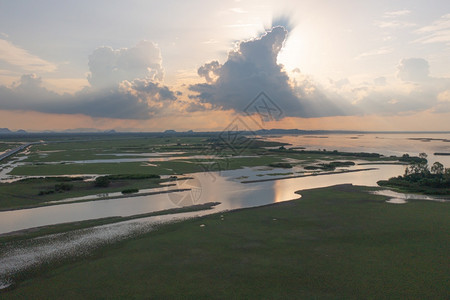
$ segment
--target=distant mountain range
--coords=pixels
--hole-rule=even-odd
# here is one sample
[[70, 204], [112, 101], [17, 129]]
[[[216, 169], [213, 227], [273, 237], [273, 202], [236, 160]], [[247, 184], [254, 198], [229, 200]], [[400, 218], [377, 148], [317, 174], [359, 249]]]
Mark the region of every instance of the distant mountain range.
[[[129, 134], [141, 135], [174, 136], [194, 136], [209, 135], [213, 136], [223, 134], [225, 131], [211, 131], [195, 132], [191, 130], [179, 132], [179, 131], [169, 129], [162, 132], [151, 131], [143, 132], [124, 131], [118, 132], [114, 129], [108, 130], [101, 130], [93, 128], [85, 128], [69, 129], [61, 131], [52, 131], [48, 130], [37, 132], [28, 132], [24, 130], [13, 131], [7, 128], [0, 128], [0, 135], [6, 136], [7, 135], [54, 135], [77, 134], [83, 135], [116, 134], [120, 134], [124, 135]], [[255, 131], [247, 130], [238, 130], [239, 133], [248, 136], [273, 135], [308, 135], [312, 134], [316, 135], [337, 134], [359, 134], [380, 133], [378, 134], [387, 133], [450, 133], [450, 131], [429, 131], [425, 132], [417, 131], [363, 131], [341, 130], [312, 130], [290, 129], [260, 129]]]
[[61, 131], [43, 130], [45, 131], [35, 132], [28, 132], [24, 130], [21, 129], [16, 131], [13, 131], [8, 128], [0, 128], [0, 134], [7, 135], [11, 135], [32, 134], [47, 134], [76, 133], [107, 133], [112, 134], [116, 133], [116, 131], [112, 129], [113, 130], [106, 130], [104, 131], [92, 128], [87, 128], [69, 129]]
[[6, 128], [0, 128], [0, 134], [27, 134], [27, 132], [26, 131], [21, 129], [16, 131], [11, 131], [10, 129]]

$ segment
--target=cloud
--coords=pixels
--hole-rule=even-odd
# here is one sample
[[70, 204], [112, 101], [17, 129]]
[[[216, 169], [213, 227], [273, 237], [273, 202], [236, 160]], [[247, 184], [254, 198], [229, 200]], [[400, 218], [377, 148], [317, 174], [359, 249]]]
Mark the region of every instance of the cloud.
[[66, 114], [82, 114], [94, 117], [128, 119], [148, 119], [152, 117], [156, 114], [162, 112], [176, 100], [176, 96], [168, 87], [143, 79], [137, 79], [133, 81], [123, 81], [119, 86], [109, 89], [96, 89], [86, 88], [78, 92], [73, 95], [67, 94], [60, 95], [49, 90], [42, 86], [42, 79], [34, 74], [28, 74], [21, 77], [20, 81], [16, 82], [11, 88], [0, 86], [0, 97], [6, 100], [1, 103], [0, 109], [17, 110], [29, 110], [47, 113]]
[[365, 52], [358, 55], [358, 56], [354, 58], [358, 60], [360, 59], [368, 57], [381, 55], [388, 54], [393, 52], [393, 49], [390, 47], [382, 47], [377, 49], [376, 49]]
[[148, 119], [168, 111], [170, 107], [175, 107], [175, 103], [179, 94], [173, 91], [159, 82], [163, 77], [162, 61], [159, 48], [153, 43], [144, 41], [132, 48], [115, 50], [108, 47], [97, 48], [89, 58], [90, 74], [88, 78], [91, 85], [73, 94], [58, 94], [49, 90], [42, 85], [42, 78], [33, 73], [24, 75], [10, 87], [0, 86], [0, 109], [7, 110], [27, 110], [47, 113], [64, 114], [82, 114], [93, 117], [125, 119]]
[[398, 71], [397, 76], [404, 81], [421, 82], [425, 81], [429, 79], [429, 66], [428, 62], [424, 59], [420, 58], [410, 58], [408, 59], [402, 59], [397, 67]]
[[409, 10], [399, 10], [395, 11], [389, 11], [384, 13], [382, 17], [383, 19], [380, 21], [375, 22], [375, 26], [376, 25], [381, 28], [386, 29], [395, 29], [412, 27], [416, 26], [416, 24], [402, 20], [402, 18], [408, 15], [412, 12]]
[[443, 43], [450, 44], [450, 13], [442, 16], [431, 24], [423, 27], [415, 32], [423, 36], [415, 41], [417, 43], [421, 43], [425, 44], [432, 43]]
[[145, 78], [153, 80], [162, 80], [164, 76], [164, 72], [162, 66], [162, 61], [160, 49], [153, 43], [149, 41], [142, 41], [132, 48], [123, 48], [115, 50], [110, 47], [101, 47], [96, 49], [89, 57], [89, 67], [90, 73], [88, 76], [88, 80], [92, 87], [97, 88], [108, 88], [112, 86], [116, 86], [121, 82], [125, 80], [133, 80], [136, 78]]
[[206, 64], [200, 67], [197, 72], [200, 77], [204, 77], [208, 83], [213, 81], [213, 77], [212, 76], [216, 77], [219, 75], [218, 72], [221, 66], [218, 61], [213, 61], [211, 62]]
[[233, 110], [241, 114], [246, 107], [262, 90], [280, 107], [286, 116], [309, 117], [336, 115], [343, 115], [345, 110], [339, 104], [331, 102], [325, 92], [309, 78], [298, 73], [299, 79], [291, 80], [285, 71], [283, 66], [277, 63], [277, 56], [282, 48], [288, 34], [284, 27], [277, 26], [256, 39], [240, 42], [234, 50], [230, 51], [226, 63], [220, 64], [217, 60], [205, 64], [198, 69], [198, 74], [205, 78], [206, 82], [189, 86], [190, 91], [196, 92], [190, 97], [197, 99], [202, 103], [209, 103], [216, 109]]
[[382, 21], [376, 22], [376, 25], [381, 28], [405, 28], [412, 27], [416, 26], [416, 24], [409, 22], [397, 20], [389, 20], [387, 21]]
[[446, 89], [448, 90], [443, 91], [437, 95], [438, 102], [434, 110], [435, 113], [443, 113], [450, 112], [450, 89]]
[[6, 69], [17, 72], [54, 72], [58, 67], [54, 64], [29, 53], [28, 51], [19, 47], [4, 39], [0, 39], [0, 66], [4, 69]]
[[378, 77], [373, 80], [373, 81], [375, 85], [380, 86], [385, 86], [387, 83], [386, 77]]
[[447, 101], [449, 93], [450, 78], [440, 78], [431, 76], [428, 61], [422, 58], [407, 58], [401, 60], [397, 67], [397, 82], [388, 82], [385, 77], [376, 78], [373, 85], [363, 83], [360, 87], [352, 89], [351, 93], [345, 95], [345, 97], [355, 97], [354, 104], [363, 111], [370, 114], [393, 115], [399, 115], [428, 110], [435, 113], [447, 112], [450, 111], [450, 102]]
[[450, 103], [450, 90], [445, 90], [447, 91], [444, 91], [438, 95], [438, 101], [441, 102], [445, 102]]
[[384, 15], [385, 18], [391, 18], [401, 16], [409, 15], [412, 12], [409, 10], [396, 10], [398, 11], [393, 11], [385, 12]]
[[280, 14], [273, 17], [272, 20], [271, 28], [278, 27], [282, 27], [286, 29], [288, 31], [286, 32], [291, 32], [296, 26], [296, 25], [293, 20], [295, 19], [289, 14]]

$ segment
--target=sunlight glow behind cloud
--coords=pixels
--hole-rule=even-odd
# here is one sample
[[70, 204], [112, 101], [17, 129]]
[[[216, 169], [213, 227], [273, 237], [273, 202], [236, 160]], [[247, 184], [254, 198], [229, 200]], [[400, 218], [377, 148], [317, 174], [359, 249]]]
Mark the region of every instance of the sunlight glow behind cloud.
[[[278, 121], [280, 126], [284, 124], [307, 126], [305, 118], [317, 127], [321, 118], [334, 126], [330, 118], [357, 118], [361, 116], [392, 119], [407, 114], [437, 115], [450, 111], [448, 97], [450, 86], [450, 6], [449, 1], [437, 0], [431, 5], [425, 1], [368, 1], [258, 0], [213, 2], [204, 0], [180, 2], [175, 6], [169, 2], [151, 3], [147, 1], [131, 0], [127, 3], [105, 1], [64, 3], [44, 0], [35, 6], [31, 0], [4, 2], [0, 16], [0, 110], [4, 112], [21, 110], [36, 114], [83, 116], [95, 123], [96, 118], [126, 128], [154, 124], [152, 120], [187, 120], [183, 115], [223, 115], [226, 121], [231, 115], [242, 113], [242, 109], [261, 91], [265, 91], [284, 109], [286, 117]], [[208, 124], [207, 117], [203, 128], [221, 127], [216, 122]], [[0, 123], [0, 127], [9, 127], [5, 117]], [[444, 122], [440, 128], [449, 130], [450, 123]]]

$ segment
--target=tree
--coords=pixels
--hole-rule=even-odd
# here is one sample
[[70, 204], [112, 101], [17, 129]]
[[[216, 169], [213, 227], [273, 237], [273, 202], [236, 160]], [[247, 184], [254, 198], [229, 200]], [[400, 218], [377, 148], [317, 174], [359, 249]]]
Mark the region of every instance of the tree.
[[98, 187], [108, 187], [110, 183], [110, 180], [105, 176], [100, 176], [102, 177], [97, 177], [95, 180], [95, 186]]
[[435, 174], [440, 175], [444, 174], [444, 167], [440, 162], [436, 162], [432, 165], [431, 169], [431, 173]]

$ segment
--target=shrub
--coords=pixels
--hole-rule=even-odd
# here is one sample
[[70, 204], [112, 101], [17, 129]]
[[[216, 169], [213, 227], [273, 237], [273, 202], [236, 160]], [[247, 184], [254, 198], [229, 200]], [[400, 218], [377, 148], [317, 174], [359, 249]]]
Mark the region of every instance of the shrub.
[[59, 183], [61, 184], [56, 184], [55, 187], [55, 191], [67, 191], [72, 190], [73, 186], [73, 184], [65, 183]]
[[110, 183], [110, 181], [108, 177], [109, 176], [104, 176], [100, 177], [97, 177], [95, 180], [95, 186], [98, 187], [108, 187]]
[[134, 189], [130, 188], [132, 189], [126, 189], [122, 191], [122, 194], [126, 194], [137, 193], [140, 191], [138, 189]]
[[279, 168], [292, 168], [292, 165], [288, 163], [278, 162], [280, 163], [273, 163], [269, 164], [270, 167]]

